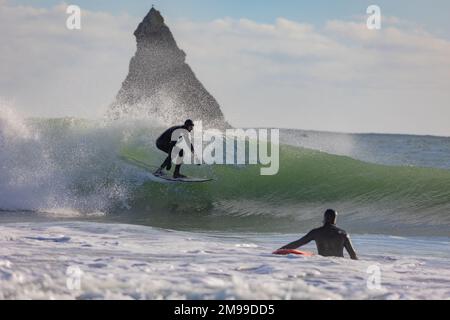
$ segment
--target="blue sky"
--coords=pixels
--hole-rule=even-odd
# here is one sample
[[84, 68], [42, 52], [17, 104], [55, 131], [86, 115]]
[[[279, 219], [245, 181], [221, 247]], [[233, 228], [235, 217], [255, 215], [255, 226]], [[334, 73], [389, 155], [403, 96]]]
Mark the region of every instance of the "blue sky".
[[[348, 19], [355, 16], [364, 15], [367, 7], [372, 4], [376, 4], [380, 6], [384, 15], [398, 17], [422, 25], [428, 30], [445, 37], [450, 37], [450, 0], [435, 0], [431, 1], [421, 0], [348, 0], [333, 1], [327, 0], [204, 0], [119, 0], [74, 0], [65, 2], [72, 4], [77, 4], [83, 8], [98, 11], [104, 11], [116, 14], [125, 12], [136, 17], [140, 17], [154, 4], [167, 17], [174, 19], [186, 18], [190, 20], [205, 21], [226, 17], [239, 18], [246, 18], [260, 22], [271, 22], [278, 17], [283, 17], [291, 20], [310, 23], [319, 25], [324, 23], [328, 20], [339, 19]], [[61, 3], [61, 0], [10, 0], [11, 3], [48, 7]]]
[[[22, 115], [44, 117], [61, 117], [70, 116], [88, 118], [102, 117], [108, 105], [112, 102], [128, 72], [129, 62], [137, 47], [132, 33], [153, 4], [162, 12], [179, 45], [187, 54], [187, 61], [199, 79], [218, 101], [228, 121], [236, 127], [281, 127], [332, 131], [429, 134], [450, 136], [449, 118], [450, 82], [450, 0], [434, 0], [431, 5], [421, 0], [345, 0], [336, 1], [266, 0], [131, 0], [127, 1], [95, 0], [0, 0], [0, 75], [0, 107], [4, 100]], [[66, 8], [70, 4], [78, 4], [83, 10], [82, 31], [73, 31], [65, 28]], [[372, 4], [380, 5], [384, 22], [380, 31], [368, 30], [366, 26], [366, 8]]]

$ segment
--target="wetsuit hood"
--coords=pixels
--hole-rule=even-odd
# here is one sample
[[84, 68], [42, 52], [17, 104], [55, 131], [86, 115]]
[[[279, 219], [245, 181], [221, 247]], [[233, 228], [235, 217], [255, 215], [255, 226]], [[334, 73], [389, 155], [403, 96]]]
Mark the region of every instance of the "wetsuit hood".
[[328, 209], [324, 214], [324, 219], [323, 221], [324, 225], [336, 225], [337, 221], [337, 215], [338, 215], [336, 211], [331, 209]]

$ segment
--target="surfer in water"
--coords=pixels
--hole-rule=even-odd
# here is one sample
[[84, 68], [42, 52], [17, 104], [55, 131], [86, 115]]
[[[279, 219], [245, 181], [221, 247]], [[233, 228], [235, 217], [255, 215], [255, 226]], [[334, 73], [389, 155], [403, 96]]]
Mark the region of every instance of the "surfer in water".
[[324, 217], [323, 226], [311, 231], [302, 238], [279, 249], [296, 249], [314, 240], [316, 243], [319, 255], [329, 257], [344, 257], [344, 247], [349, 254], [351, 259], [358, 260], [356, 253], [352, 245], [349, 235], [343, 230], [336, 226], [337, 218], [337, 211], [330, 209], [325, 212]]
[[[192, 131], [194, 127], [194, 124], [192, 120], [186, 120], [184, 125], [179, 126], [175, 126], [168, 129], [157, 139], [156, 144], [157, 148], [162, 151], [168, 154], [167, 158], [165, 160], [161, 166], [154, 174], [157, 175], [162, 175], [164, 169], [170, 171], [172, 166], [172, 151], [175, 146], [180, 139], [183, 138], [187, 144], [191, 146], [191, 152], [194, 153], [194, 149], [193, 145], [190, 141], [188, 133]], [[182, 178], [186, 178], [186, 176], [180, 174], [181, 163], [176, 165], [173, 176], [175, 179]], [[179, 157], [183, 157], [184, 153], [182, 149], [179, 153]]]

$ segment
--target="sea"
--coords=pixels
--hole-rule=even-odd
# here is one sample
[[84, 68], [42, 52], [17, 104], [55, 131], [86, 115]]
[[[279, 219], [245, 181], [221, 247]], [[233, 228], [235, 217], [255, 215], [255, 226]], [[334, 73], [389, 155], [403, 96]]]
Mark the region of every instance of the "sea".
[[[261, 176], [258, 165], [221, 165], [183, 166], [187, 175], [214, 178], [212, 182], [200, 184], [160, 183], [153, 181], [149, 172], [122, 160], [126, 155], [155, 166], [162, 162], [164, 154], [156, 149], [155, 140], [164, 128], [160, 124], [140, 119], [116, 121], [68, 118], [56, 119], [23, 118], [10, 109], [1, 110], [0, 118], [0, 299], [323, 299], [450, 299], [450, 137], [422, 136], [394, 134], [354, 134], [284, 129], [280, 131], [280, 167], [277, 175]], [[339, 226], [349, 233], [359, 258], [356, 262], [346, 258], [287, 256], [272, 255], [273, 251], [321, 225], [323, 212], [329, 208], [337, 210]], [[301, 249], [317, 253], [314, 242]]]

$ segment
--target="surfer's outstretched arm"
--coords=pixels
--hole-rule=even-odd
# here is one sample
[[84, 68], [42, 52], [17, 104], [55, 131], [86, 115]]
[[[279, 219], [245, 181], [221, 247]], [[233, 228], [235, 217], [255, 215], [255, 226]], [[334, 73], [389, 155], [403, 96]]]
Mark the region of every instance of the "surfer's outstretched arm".
[[287, 249], [296, 249], [304, 245], [305, 245], [314, 240], [313, 232], [312, 231], [300, 239], [289, 244], [279, 249], [282, 249], [280, 250]]
[[347, 234], [344, 244], [345, 249], [346, 249], [349, 254], [351, 259], [354, 260], [358, 260], [358, 258], [352, 244], [350, 239], [348, 235]]

